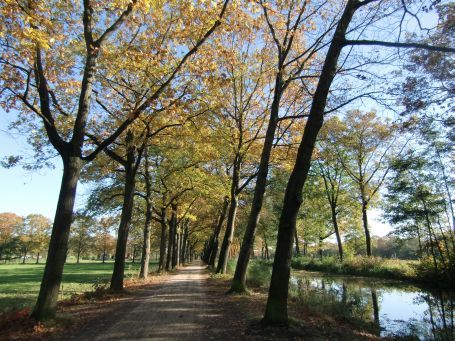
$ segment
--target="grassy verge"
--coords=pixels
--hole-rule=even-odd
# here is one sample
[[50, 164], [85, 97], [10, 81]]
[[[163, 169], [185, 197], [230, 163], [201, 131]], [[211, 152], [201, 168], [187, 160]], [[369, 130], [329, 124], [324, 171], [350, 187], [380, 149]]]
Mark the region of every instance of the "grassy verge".
[[[11, 310], [17, 310], [33, 306], [37, 297], [44, 268], [44, 264], [1, 264], [0, 269], [0, 313]], [[100, 263], [88, 262], [90, 263], [69, 263], [65, 264], [62, 285], [60, 289], [60, 295], [59, 299], [67, 299], [76, 294], [94, 290], [109, 281], [113, 268], [113, 262], [109, 262], [104, 264]], [[127, 262], [125, 276], [129, 278], [137, 275], [140, 267], [139, 263], [132, 264]], [[150, 265], [152, 271], [156, 266], [156, 262]]]

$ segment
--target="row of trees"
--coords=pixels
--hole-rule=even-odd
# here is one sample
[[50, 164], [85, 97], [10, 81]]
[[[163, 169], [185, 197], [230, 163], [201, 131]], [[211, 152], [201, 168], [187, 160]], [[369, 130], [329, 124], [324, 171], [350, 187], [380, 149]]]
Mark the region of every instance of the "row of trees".
[[[231, 291], [245, 291], [247, 269], [257, 234], [267, 255], [272, 244], [276, 254], [264, 322], [286, 323], [288, 286], [293, 245], [300, 247], [297, 225], [301, 221], [305, 241], [318, 234], [318, 242], [335, 233], [341, 260], [343, 256], [342, 232], [353, 230], [360, 215], [367, 255], [372, 255], [368, 214], [392, 168], [390, 159], [405, 152], [406, 141], [401, 134], [404, 123], [394, 125], [372, 112], [343, 109], [368, 98], [386, 106], [401, 102], [399, 96], [407, 93], [412, 80], [396, 73], [406, 71], [405, 65], [422, 65], [422, 73], [437, 72], [430, 64], [439, 59], [441, 65], [455, 49], [446, 45], [453, 6], [432, 3], [425, 7], [408, 1], [350, 0], [343, 2], [309, 1], [191, 1], [163, 2], [139, 0], [123, 1], [44, 2], [36, 1], [2, 3], [0, 13], [6, 31], [1, 36], [1, 105], [19, 116], [13, 126], [28, 132], [40, 166], [46, 163], [47, 157], [56, 151], [63, 161], [63, 176], [40, 293], [32, 316], [40, 320], [54, 315], [74, 215], [73, 208], [78, 180], [89, 182], [93, 190], [84, 216], [119, 216], [111, 289], [122, 290], [128, 239], [142, 249], [141, 276], [146, 278], [153, 236], [159, 244], [160, 270], [171, 269], [203, 249], [206, 261], [225, 273], [228, 259], [239, 253]], [[421, 28], [419, 16], [439, 10], [440, 24], [425, 37], [417, 36]], [[385, 63], [405, 90], [400, 92], [382, 85]], [[395, 21], [394, 41], [377, 40], [378, 27], [390, 28], [390, 21]], [[417, 107], [416, 101], [404, 103], [411, 112], [440, 105], [452, 97], [448, 96]], [[425, 50], [404, 57], [400, 49], [391, 54], [375, 51], [375, 46]], [[409, 21], [414, 24], [412, 41], [402, 41], [402, 32]], [[22, 161], [14, 155], [3, 163], [8, 167]], [[324, 119], [329, 115], [339, 114], [323, 125]], [[435, 80], [447, 83], [443, 75]]]
[[20, 258], [24, 264], [26, 259], [31, 256], [35, 257], [37, 263], [46, 251], [48, 244], [49, 234], [51, 227], [51, 221], [47, 218], [39, 214], [31, 214], [24, 217], [19, 216], [13, 213], [0, 213], [0, 261], [7, 261]]

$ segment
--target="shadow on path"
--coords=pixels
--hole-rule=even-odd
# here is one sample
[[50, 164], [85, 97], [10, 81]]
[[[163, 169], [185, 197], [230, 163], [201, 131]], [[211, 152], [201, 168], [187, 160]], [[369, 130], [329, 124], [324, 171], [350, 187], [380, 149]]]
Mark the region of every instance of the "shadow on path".
[[163, 340], [176, 339], [180, 340], [215, 339], [223, 338], [227, 330], [212, 328], [214, 320], [222, 319], [222, 309], [210, 300], [207, 286], [208, 272], [201, 263], [193, 263], [183, 268], [179, 269], [177, 273], [170, 276], [168, 280], [155, 287], [145, 289], [136, 296], [129, 299], [113, 311], [97, 320], [92, 322], [78, 335], [73, 338], [80, 340], [134, 340], [159, 339]]

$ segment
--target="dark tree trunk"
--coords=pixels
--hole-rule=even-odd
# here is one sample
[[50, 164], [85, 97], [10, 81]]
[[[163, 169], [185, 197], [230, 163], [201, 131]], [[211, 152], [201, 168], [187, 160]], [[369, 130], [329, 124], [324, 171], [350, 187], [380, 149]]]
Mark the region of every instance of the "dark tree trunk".
[[181, 240], [181, 236], [180, 232], [177, 231], [177, 233], [175, 235], [176, 242], [175, 245], [173, 257], [173, 268], [175, 268], [179, 266], [180, 252]]
[[27, 248], [26, 250], [25, 248], [23, 256], [22, 264], [25, 264], [27, 252]]
[[80, 256], [81, 252], [82, 251], [78, 250], [77, 255], [77, 264], [81, 263], [80, 262]]
[[365, 235], [366, 249], [366, 253], [369, 258], [372, 254], [371, 249], [371, 240], [370, 233], [368, 225], [368, 214], [367, 216], [368, 203], [365, 196], [364, 189], [363, 185], [361, 185], [360, 192], [361, 190], [362, 217], [362, 221]]
[[223, 223], [225, 219], [229, 204], [229, 197], [226, 196], [224, 200], [223, 207], [219, 217], [217, 226], [216, 227], [214, 232], [213, 245], [209, 256], [208, 265], [213, 268], [215, 265], [216, 258], [219, 256], [219, 237], [222, 227]]
[[171, 219], [168, 223], [169, 229], [167, 249], [166, 260], [166, 264], [165, 268], [168, 272], [171, 268], [172, 255], [174, 236], [173, 224], [173, 220], [171, 217]]
[[165, 268], [166, 254], [166, 232], [167, 228], [166, 219], [166, 209], [164, 206], [161, 210], [161, 218], [160, 222], [161, 226], [160, 245], [159, 261], [158, 268], [158, 272], [162, 272]]
[[226, 229], [221, 248], [216, 273], [226, 273], [227, 264], [229, 256], [230, 248], [233, 240], [235, 227], [235, 222], [238, 204], [238, 192], [240, 180], [240, 175], [242, 159], [238, 153], [235, 158], [233, 166], [233, 170], [231, 182], [230, 197], [230, 201], [227, 222]]
[[331, 205], [331, 212], [332, 222], [337, 240], [338, 250], [340, 261], [343, 261], [343, 247], [340, 233], [338, 224], [337, 217], [336, 207], [333, 205]]
[[102, 260], [102, 264], [106, 263], [105, 262], [106, 256], [106, 246], [104, 243], [103, 247]]
[[220, 251], [216, 273], [226, 273], [227, 264], [229, 256], [230, 247], [232, 243], [234, 235], [236, 212], [237, 212], [238, 200], [237, 196], [234, 194], [231, 198], [229, 209], [227, 222], [226, 229], [222, 245]]
[[137, 169], [135, 166], [136, 161], [135, 156], [135, 149], [127, 140], [127, 145], [131, 145], [128, 148], [127, 160], [125, 164], [125, 177], [124, 194], [121, 217], [118, 233], [115, 256], [114, 268], [109, 289], [116, 290], [123, 290], [124, 273], [125, 265], [125, 260], [127, 245], [128, 235], [130, 228], [134, 202], [135, 182], [135, 178]]
[[371, 247], [371, 239], [368, 224], [367, 207], [368, 206], [362, 203], [362, 219], [365, 236], [366, 246], [366, 253], [369, 258], [372, 254]]
[[300, 253], [299, 245], [299, 241], [298, 236], [297, 229], [295, 229], [294, 232], [295, 247], [295, 251], [296, 255], [299, 255]]
[[38, 320], [54, 317], [57, 303], [58, 295], [62, 277], [64, 264], [66, 259], [67, 248], [70, 229], [72, 220], [74, 203], [77, 185], [82, 163], [80, 159], [76, 157], [63, 157], [64, 168], [60, 192], [49, 245], [46, 263], [37, 301], [31, 316]]
[[280, 102], [283, 90], [282, 73], [278, 72], [275, 82], [275, 90], [274, 97], [271, 109], [270, 117], [266, 133], [259, 166], [251, 209], [248, 219], [247, 225], [243, 239], [230, 291], [241, 292], [246, 291], [246, 274], [250, 256], [251, 249], [254, 242], [257, 226], [265, 192], [269, 167], [269, 162], [272, 150], [275, 133], [278, 122], [278, 117], [280, 106]]
[[173, 204], [171, 205], [172, 209], [172, 216], [171, 218], [172, 232], [171, 236], [168, 238], [172, 239], [172, 246], [170, 250], [171, 254], [171, 257], [170, 257], [172, 269], [174, 269], [177, 265], [177, 260], [178, 242], [177, 237], [178, 239], [177, 232], [177, 204]]
[[[36, 264], [40, 263], [39, 262], [39, 258], [40, 254], [38, 251], [36, 258]], [[1, 260], [1, 256], [0, 258]]]
[[338, 59], [344, 43], [346, 31], [359, 4], [357, 0], [348, 0], [346, 6], [338, 24], [327, 54], [313, 99], [308, 119], [304, 129], [303, 136], [297, 152], [296, 162], [288, 182], [285, 193], [283, 208], [280, 218], [278, 230], [277, 243], [266, 309], [263, 322], [267, 324], [288, 324], [287, 304], [293, 236], [298, 212], [302, 201], [302, 190], [307, 177], [311, 162], [311, 159], [318, 133], [321, 127], [329, 90], [336, 72]]
[[186, 258], [187, 249], [188, 237], [188, 227], [189, 221], [186, 221], [184, 225], [183, 240], [182, 244], [181, 259], [181, 263], [182, 265], [186, 263], [187, 259]]
[[[141, 261], [140, 278], [147, 279], [149, 271], [150, 254], [151, 242], [151, 232], [152, 210], [152, 206], [151, 199], [152, 193], [149, 164], [148, 150], [145, 147], [144, 154], [144, 164], [145, 186], [146, 213], [146, 217], [144, 227], [144, 235], [142, 249]], [[146, 144], [146, 141], [142, 142]]]
[[141, 261], [140, 278], [147, 279], [149, 271], [150, 254], [151, 242], [150, 237], [151, 239], [151, 223], [152, 209], [152, 205], [150, 201], [147, 196], [146, 209], [146, 217], [144, 227], [144, 237], [143, 241]]

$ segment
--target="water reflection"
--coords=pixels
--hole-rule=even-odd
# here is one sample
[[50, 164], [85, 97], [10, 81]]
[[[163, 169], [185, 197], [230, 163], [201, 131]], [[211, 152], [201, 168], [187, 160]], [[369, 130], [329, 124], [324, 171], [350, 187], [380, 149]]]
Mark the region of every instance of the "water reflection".
[[361, 324], [375, 334], [382, 336], [398, 336], [408, 339], [431, 340], [455, 340], [454, 315], [454, 295], [442, 292], [428, 292], [413, 286], [405, 285], [399, 283], [365, 278], [337, 276], [321, 276], [320, 274], [301, 271], [296, 271], [293, 275], [290, 289], [311, 309], [323, 312]]

